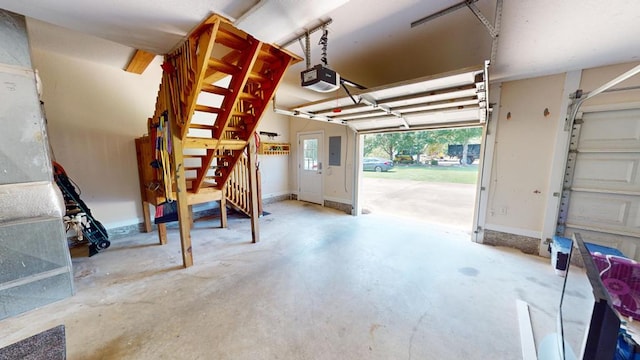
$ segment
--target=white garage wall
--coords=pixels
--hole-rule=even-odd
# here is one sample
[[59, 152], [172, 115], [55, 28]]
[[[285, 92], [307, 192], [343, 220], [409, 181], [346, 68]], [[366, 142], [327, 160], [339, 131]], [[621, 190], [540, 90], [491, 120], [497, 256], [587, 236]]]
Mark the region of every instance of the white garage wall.
[[[289, 182], [289, 158], [296, 155], [292, 154], [288, 155], [258, 155], [261, 178], [261, 184], [262, 198], [265, 200], [291, 194]], [[257, 131], [264, 131], [278, 134], [279, 135], [272, 139], [264, 135], [260, 136], [261, 142], [266, 142], [289, 143], [293, 141], [290, 132], [289, 117], [274, 113], [270, 107], [264, 113]]]
[[[610, 66], [588, 69], [583, 71], [580, 87], [585, 92], [591, 91], [597, 88], [623, 73], [638, 65], [640, 63], [634, 63], [618, 64]], [[604, 93], [591, 99], [584, 103], [583, 107], [604, 105], [602, 104], [636, 103], [640, 102], [640, 90], [635, 90], [631, 91]], [[616, 86], [615, 88], [629, 87], [634, 86], [640, 86], [640, 76], [637, 75]]]
[[[291, 118], [290, 123], [290, 131], [292, 142], [292, 147], [290, 159], [290, 169], [294, 169], [289, 173], [289, 181], [291, 185], [291, 193], [297, 194], [298, 189], [297, 166], [297, 157], [298, 145], [296, 141], [299, 132], [324, 131], [325, 138], [323, 159], [324, 163], [324, 200], [353, 205], [354, 159], [355, 140], [354, 133], [346, 126], [299, 118]], [[340, 136], [342, 141], [341, 146], [342, 152], [340, 166], [328, 166], [328, 157], [329, 137]]]
[[[109, 229], [141, 223], [142, 219], [134, 139], [146, 133], [146, 119], [153, 113], [161, 74], [161, 57], [157, 57], [143, 75], [132, 74], [113, 67], [63, 56], [56, 53], [34, 49], [33, 54], [34, 67], [38, 69], [43, 80], [45, 109], [47, 115], [51, 142], [57, 160], [82, 189], [82, 198], [91, 209], [94, 216]], [[262, 183], [262, 198], [267, 199], [291, 193], [288, 178], [289, 155], [259, 155]], [[258, 130], [279, 133], [278, 137], [271, 139], [263, 136], [261, 141], [289, 142], [289, 119], [268, 109], [265, 113]]]
[[[560, 114], [567, 111], [560, 108], [564, 81], [564, 74], [502, 83], [501, 97], [496, 134], [485, 229], [536, 238], [540, 238], [543, 224], [547, 193], [549, 189], [548, 179], [551, 172], [551, 165], [555, 143], [555, 134]], [[550, 113], [545, 117], [545, 109]]]
[[[550, 183], [553, 170], [564, 172], [564, 161], [557, 161], [558, 157], [566, 158], [566, 149], [556, 149], [558, 139], [568, 136], [563, 131], [563, 124], [567, 109], [562, 104], [563, 92], [571, 92], [578, 88], [586, 92], [592, 91], [638, 64], [630, 63], [596, 68], [564, 74], [501, 83], [501, 96], [496, 133], [495, 149], [489, 184], [489, 196], [485, 229], [507, 234], [518, 235], [534, 239], [544, 240], [554, 231], [544, 228], [545, 212], [552, 218], [557, 211], [557, 199], [551, 193], [561, 188], [561, 184]], [[585, 103], [582, 109], [593, 108], [606, 109], [621, 104], [635, 104], [640, 107], [640, 90], [601, 94]], [[615, 87], [640, 86], [640, 76], [636, 76]], [[510, 239], [504, 236], [506, 240], [503, 244], [517, 245], [521, 238]], [[540, 254], [546, 255], [546, 245], [541, 247]], [[544, 116], [544, 108], [549, 109], [549, 116]], [[563, 86], [576, 87], [567, 90]], [[507, 114], [511, 112], [511, 118], [507, 119]], [[577, 81], [569, 79], [577, 76]], [[545, 237], [542, 231], [549, 232]]]
[[142, 75], [128, 73], [118, 68], [68, 57], [51, 52], [32, 49], [34, 68], [38, 69], [43, 82], [43, 99], [48, 122], [49, 135], [56, 159], [66, 170], [68, 174], [82, 189], [82, 198], [91, 209], [94, 216], [108, 228], [137, 224], [142, 221], [142, 216], [134, 139], [146, 133], [147, 118], [153, 114], [161, 73], [160, 65], [161, 57], [157, 58]]

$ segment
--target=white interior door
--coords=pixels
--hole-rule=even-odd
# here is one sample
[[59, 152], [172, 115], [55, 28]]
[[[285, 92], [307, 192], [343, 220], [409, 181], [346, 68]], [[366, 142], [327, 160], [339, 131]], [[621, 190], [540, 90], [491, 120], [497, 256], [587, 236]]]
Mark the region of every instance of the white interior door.
[[299, 200], [306, 201], [323, 205], [323, 139], [324, 137], [322, 132], [313, 133], [299, 134], [298, 139], [298, 147], [299, 175], [298, 182], [299, 186], [298, 197]]

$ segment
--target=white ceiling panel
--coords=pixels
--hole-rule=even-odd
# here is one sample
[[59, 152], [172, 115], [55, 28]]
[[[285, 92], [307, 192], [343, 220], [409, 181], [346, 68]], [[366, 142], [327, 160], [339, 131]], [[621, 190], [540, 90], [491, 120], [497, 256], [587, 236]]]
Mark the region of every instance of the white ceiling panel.
[[[491, 38], [484, 26], [469, 9], [463, 8], [418, 26], [409, 27], [412, 22], [458, 3], [463, 0], [350, 0], [328, 13], [318, 17], [318, 21], [330, 18], [328, 57], [329, 65], [342, 76], [361, 84], [372, 87], [439, 73], [480, 63], [491, 56]], [[30, 39], [33, 48], [103, 63], [121, 68], [127, 63], [134, 49], [142, 49], [161, 54], [175, 47], [188, 32], [213, 12], [237, 19], [262, 7], [260, 0], [116, 0], [98, 1], [76, 0], [0, 0], [0, 8], [26, 15], [30, 26], [35, 18], [41, 21], [32, 27]], [[640, 36], [640, 0], [518, 0], [504, 1], [496, 59], [492, 65], [492, 81], [506, 81], [618, 63], [640, 61], [637, 40]], [[300, 63], [290, 67], [278, 92], [278, 102], [286, 107], [322, 99], [319, 93], [300, 88], [300, 73], [306, 64]], [[496, 0], [479, 0], [475, 3], [490, 23], [494, 20]], [[279, 12], [257, 20], [266, 28], [286, 22], [288, 14]], [[320, 61], [319, 32], [312, 35], [311, 61], [314, 66]], [[287, 27], [293, 38], [318, 23], [314, 21], [298, 29]], [[304, 52], [296, 41], [286, 48], [302, 56]], [[274, 0], [286, 5], [295, 1]], [[350, 105], [348, 100], [338, 106]]]

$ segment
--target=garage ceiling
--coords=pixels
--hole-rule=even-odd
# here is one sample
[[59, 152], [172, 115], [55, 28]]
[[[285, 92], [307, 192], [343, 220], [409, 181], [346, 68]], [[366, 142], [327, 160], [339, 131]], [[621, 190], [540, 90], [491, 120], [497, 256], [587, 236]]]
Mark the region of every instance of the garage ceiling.
[[487, 117], [487, 66], [478, 66], [435, 76], [430, 76], [367, 90], [333, 99], [316, 102], [297, 107], [293, 110], [293, 115], [311, 119], [344, 124], [361, 133], [371, 132], [402, 131], [448, 127], [478, 125], [484, 123]]
[[[490, 57], [491, 39], [485, 28], [468, 9], [462, 9], [416, 27], [410, 28], [411, 22], [460, 2], [462, 0], [350, 0], [321, 17], [334, 19], [329, 28], [329, 64], [342, 75], [370, 88], [477, 65]], [[122, 67], [137, 48], [163, 54], [175, 46], [189, 31], [213, 11], [233, 19], [239, 18], [257, 4], [257, 0], [170, 0], [166, 1], [144, 0], [129, 1], [121, 0], [97, 1], [73, 0], [0, 0], [0, 7], [30, 17], [32, 47]], [[497, 57], [491, 68], [491, 80], [524, 78], [616, 63], [638, 61], [637, 40], [640, 36], [640, 2], [635, 0], [619, 0], [611, 2], [596, 0], [520, 0], [504, 2]], [[290, 69], [278, 92], [278, 102], [287, 107], [321, 99], [323, 95], [299, 88], [299, 74], [305, 64], [299, 64]], [[489, 20], [493, 21], [495, 0], [479, 0], [476, 4]], [[319, 62], [318, 36], [312, 39], [314, 64]], [[301, 46], [294, 42], [288, 49], [302, 56]], [[282, 14], [265, 19], [265, 25], [287, 16]], [[303, 31], [303, 27], [288, 29], [291, 37]], [[285, 0], [270, 0], [287, 4]], [[116, 49], [107, 53], [104, 48]], [[74, 41], [81, 36], [84, 41]]]

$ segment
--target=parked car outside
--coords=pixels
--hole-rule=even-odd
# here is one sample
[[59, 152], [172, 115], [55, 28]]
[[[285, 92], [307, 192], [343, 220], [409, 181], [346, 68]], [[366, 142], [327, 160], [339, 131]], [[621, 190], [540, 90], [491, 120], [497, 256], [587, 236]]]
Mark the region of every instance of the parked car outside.
[[393, 167], [393, 161], [386, 159], [369, 157], [365, 157], [363, 160], [363, 170], [366, 171], [386, 172]]

